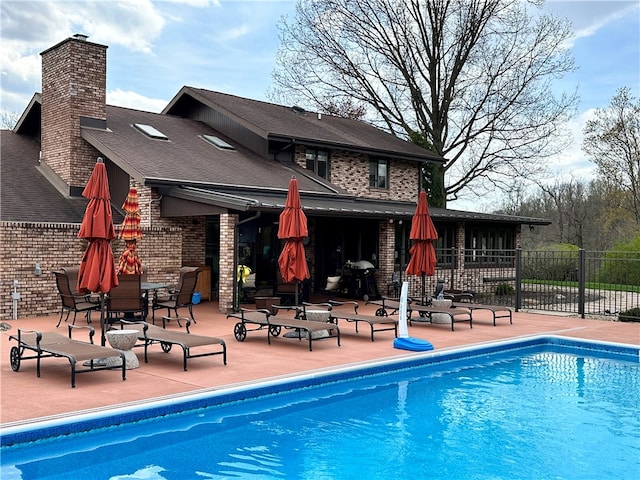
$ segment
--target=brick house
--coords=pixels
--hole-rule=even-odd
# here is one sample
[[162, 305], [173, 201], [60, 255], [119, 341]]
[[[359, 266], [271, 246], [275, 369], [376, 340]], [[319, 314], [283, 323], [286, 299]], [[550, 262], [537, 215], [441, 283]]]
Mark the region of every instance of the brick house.
[[[42, 52], [42, 94], [35, 94], [13, 130], [3, 130], [1, 135], [0, 278], [0, 319], [50, 314], [60, 309], [52, 271], [67, 265], [78, 265], [87, 242], [76, 237], [87, 201], [80, 195], [99, 156], [103, 158], [108, 171], [115, 227], [123, 220], [121, 206], [131, 185], [138, 189], [144, 235], [137, 248], [150, 281], [175, 282], [180, 265], [200, 265], [203, 300], [218, 299], [221, 312], [235, 308], [239, 297], [235, 274], [238, 264], [248, 265], [255, 273], [257, 288], [263, 293], [272, 292], [276, 281], [276, 261], [281, 246], [276, 236], [278, 219], [284, 203], [290, 177], [297, 177], [310, 232], [306, 247], [311, 276], [307, 289], [314, 292], [323, 288], [327, 276], [336, 275], [347, 261], [365, 260], [374, 264], [378, 285], [386, 285], [393, 272], [402, 272], [407, 261], [408, 233], [420, 183], [420, 166], [426, 162], [443, 162], [434, 154], [365, 123], [186, 86], [182, 88], [160, 114], [106, 105], [106, 46], [88, 42], [85, 36], [75, 35]], [[431, 208], [431, 214], [440, 236], [438, 248], [464, 247], [481, 241], [507, 249], [517, 246], [522, 224], [548, 224], [545, 220]], [[125, 248], [121, 239], [112, 243], [115, 258]], [[36, 264], [44, 273], [36, 275]]]

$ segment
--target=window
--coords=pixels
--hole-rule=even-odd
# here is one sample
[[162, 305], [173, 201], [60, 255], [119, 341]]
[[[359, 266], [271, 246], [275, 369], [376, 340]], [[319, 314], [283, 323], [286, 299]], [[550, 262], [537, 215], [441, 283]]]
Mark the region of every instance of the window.
[[438, 238], [435, 243], [434, 246], [436, 250], [437, 260], [437, 265], [441, 266], [441, 267], [446, 265], [450, 267], [454, 265], [454, 260], [453, 256], [455, 244], [455, 239], [456, 229], [455, 225], [439, 224], [437, 228]]
[[306, 150], [306, 168], [312, 171], [324, 179], [328, 179], [329, 161], [328, 157], [329, 157], [328, 151], [308, 148]]
[[467, 226], [465, 234], [465, 264], [484, 265], [511, 265], [513, 262], [513, 254], [512, 252], [515, 247], [515, 237], [513, 227], [493, 227]]
[[133, 126], [138, 130], [150, 138], [164, 140], [169, 140], [167, 136], [163, 133], [158, 130], [154, 127], [150, 125], [145, 124], [135, 123]]
[[217, 148], [221, 150], [231, 151], [235, 151], [234, 147], [225, 141], [216, 136], [212, 135], [207, 135], [205, 134], [201, 136], [204, 140], [213, 145]]
[[370, 159], [369, 178], [369, 187], [388, 189], [388, 160], [384, 159]]

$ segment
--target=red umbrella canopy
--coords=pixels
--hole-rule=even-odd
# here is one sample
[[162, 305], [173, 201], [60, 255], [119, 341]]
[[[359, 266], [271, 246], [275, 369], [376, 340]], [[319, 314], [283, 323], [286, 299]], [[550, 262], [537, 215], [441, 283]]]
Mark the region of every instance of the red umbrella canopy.
[[288, 193], [284, 210], [280, 215], [280, 219], [278, 233], [278, 238], [286, 240], [285, 245], [278, 259], [278, 263], [283, 280], [287, 283], [304, 280], [310, 277], [303, 244], [303, 238], [308, 236], [307, 220], [301, 205], [297, 179], [293, 178], [289, 181]]
[[118, 267], [118, 274], [142, 274], [142, 265], [136, 250], [136, 241], [142, 238], [142, 234], [140, 226], [141, 220], [137, 190], [136, 188], [131, 187], [125, 200], [122, 207], [126, 213], [120, 229], [118, 237], [125, 240], [126, 244], [126, 248], [119, 258]]
[[119, 258], [118, 269], [118, 274], [137, 274], [141, 275], [143, 273], [141, 262], [136, 250], [136, 240], [130, 240], [126, 242], [126, 248]]
[[293, 240], [288, 240], [285, 245], [278, 259], [278, 263], [283, 280], [287, 283], [291, 283], [295, 281], [301, 281], [310, 277], [310, 275], [305, 255], [304, 246], [301, 241]]
[[299, 192], [298, 183], [296, 178], [291, 178], [289, 183], [288, 192], [283, 212], [281, 212], [280, 217], [278, 233], [278, 238], [283, 239], [303, 238], [308, 236], [307, 219], [305, 214], [302, 209]]
[[99, 238], [110, 240], [115, 238], [115, 231], [113, 223], [108, 180], [105, 165], [101, 162], [97, 162], [87, 184], [82, 193], [84, 197], [89, 199], [89, 204], [87, 205], [78, 236], [86, 239]]
[[427, 275], [431, 276], [435, 274], [436, 260], [435, 250], [432, 242], [438, 238], [437, 232], [429, 214], [426, 192], [421, 191], [419, 195], [418, 202], [412, 221], [412, 225], [409, 238], [415, 242], [410, 249], [411, 258], [405, 272], [410, 275]]
[[141, 222], [141, 217], [139, 211], [139, 205], [137, 189], [133, 187], [131, 187], [125, 200], [122, 207], [125, 212], [125, 216], [119, 232], [118, 237], [126, 241], [135, 240], [139, 240], [142, 238], [142, 234], [140, 226]]
[[113, 254], [111, 248], [110, 241], [115, 238], [115, 230], [113, 224], [108, 179], [104, 163], [99, 159], [82, 194], [89, 200], [78, 235], [78, 237], [89, 240], [89, 245], [84, 253], [80, 264], [78, 278], [78, 290], [84, 292], [90, 292], [105, 293], [118, 284]]
[[428, 203], [426, 193], [425, 191], [421, 191], [419, 195], [417, 206], [413, 217], [412, 218], [412, 225], [410, 233], [410, 240], [435, 240], [439, 237], [429, 214]]

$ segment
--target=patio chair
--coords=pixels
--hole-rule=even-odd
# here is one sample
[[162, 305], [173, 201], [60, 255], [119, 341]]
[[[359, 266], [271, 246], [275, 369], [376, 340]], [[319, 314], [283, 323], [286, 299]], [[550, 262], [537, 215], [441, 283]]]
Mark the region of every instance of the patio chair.
[[98, 311], [101, 304], [89, 301], [89, 296], [74, 294], [71, 288], [69, 277], [67, 274], [61, 271], [53, 271], [56, 280], [56, 284], [61, 300], [61, 311], [59, 320], [56, 326], [58, 328], [62, 320], [64, 313], [66, 312], [65, 322], [67, 321], [71, 312], [74, 313], [72, 325], [75, 325], [76, 317], [78, 312], [85, 312], [87, 319], [87, 323], [91, 323], [90, 315], [92, 311]]
[[71, 290], [74, 294], [83, 297], [87, 294], [80, 293], [77, 288], [78, 284], [79, 266], [73, 266], [71, 267], [60, 267], [60, 271], [66, 274], [69, 280]]
[[106, 297], [107, 313], [107, 323], [113, 323], [122, 316], [126, 318], [133, 318], [138, 314], [142, 319], [145, 313], [144, 302], [141, 286], [141, 275], [119, 275], [118, 278], [119, 285], [111, 289]]
[[155, 310], [166, 308], [169, 316], [173, 310], [175, 319], [179, 319], [178, 309], [185, 307], [188, 308], [190, 316], [194, 323], [197, 323], [193, 314], [193, 294], [196, 288], [198, 273], [198, 268], [194, 267], [189, 271], [184, 271], [181, 275], [181, 282], [178, 290], [165, 296], [159, 296], [153, 299], [152, 306], [152, 322], [155, 326]]

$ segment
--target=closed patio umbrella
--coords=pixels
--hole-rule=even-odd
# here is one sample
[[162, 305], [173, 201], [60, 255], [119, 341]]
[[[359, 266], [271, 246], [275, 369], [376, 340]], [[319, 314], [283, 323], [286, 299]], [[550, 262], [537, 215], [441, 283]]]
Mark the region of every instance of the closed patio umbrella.
[[429, 214], [427, 198], [425, 191], [420, 191], [416, 210], [412, 219], [412, 224], [410, 234], [410, 240], [415, 241], [410, 249], [410, 253], [411, 257], [406, 269], [408, 275], [422, 276], [422, 298], [425, 299], [425, 276], [432, 276], [435, 274], [436, 262], [436, 255], [433, 243], [439, 237]]
[[118, 274], [143, 274], [142, 265], [137, 252], [137, 241], [142, 238], [142, 234], [140, 226], [141, 220], [137, 190], [136, 188], [131, 187], [125, 200], [122, 207], [125, 212], [125, 216], [119, 232], [118, 237], [125, 240], [126, 248], [119, 258], [118, 267]]
[[284, 209], [280, 215], [278, 233], [278, 239], [285, 239], [285, 245], [278, 259], [278, 263], [282, 277], [285, 283], [296, 282], [295, 297], [295, 304], [298, 305], [298, 282], [302, 281], [310, 277], [303, 243], [303, 239], [308, 236], [307, 218], [302, 209], [299, 192], [297, 179], [293, 176], [289, 183], [287, 196]]
[[[439, 237], [429, 214], [426, 192], [420, 191], [416, 210], [412, 219], [410, 238], [414, 243], [410, 249], [411, 258], [405, 271], [408, 275], [422, 276], [422, 298], [425, 299], [425, 275], [431, 276], [435, 275], [436, 257], [433, 242]], [[400, 296], [399, 323], [399, 335], [394, 341], [395, 348], [413, 351], [428, 351], [434, 348], [432, 344], [424, 339], [415, 338], [408, 336], [406, 312], [408, 302], [407, 298], [408, 282], [403, 282]]]
[[97, 162], [82, 195], [89, 200], [78, 235], [78, 237], [88, 240], [89, 244], [82, 257], [79, 268], [78, 277], [78, 290], [82, 292], [100, 294], [102, 306], [101, 315], [102, 345], [105, 345], [104, 328], [104, 294], [109, 292], [112, 288], [118, 285], [118, 281], [113, 254], [110, 243], [115, 237], [110, 200], [109, 185], [105, 166], [101, 157]]

